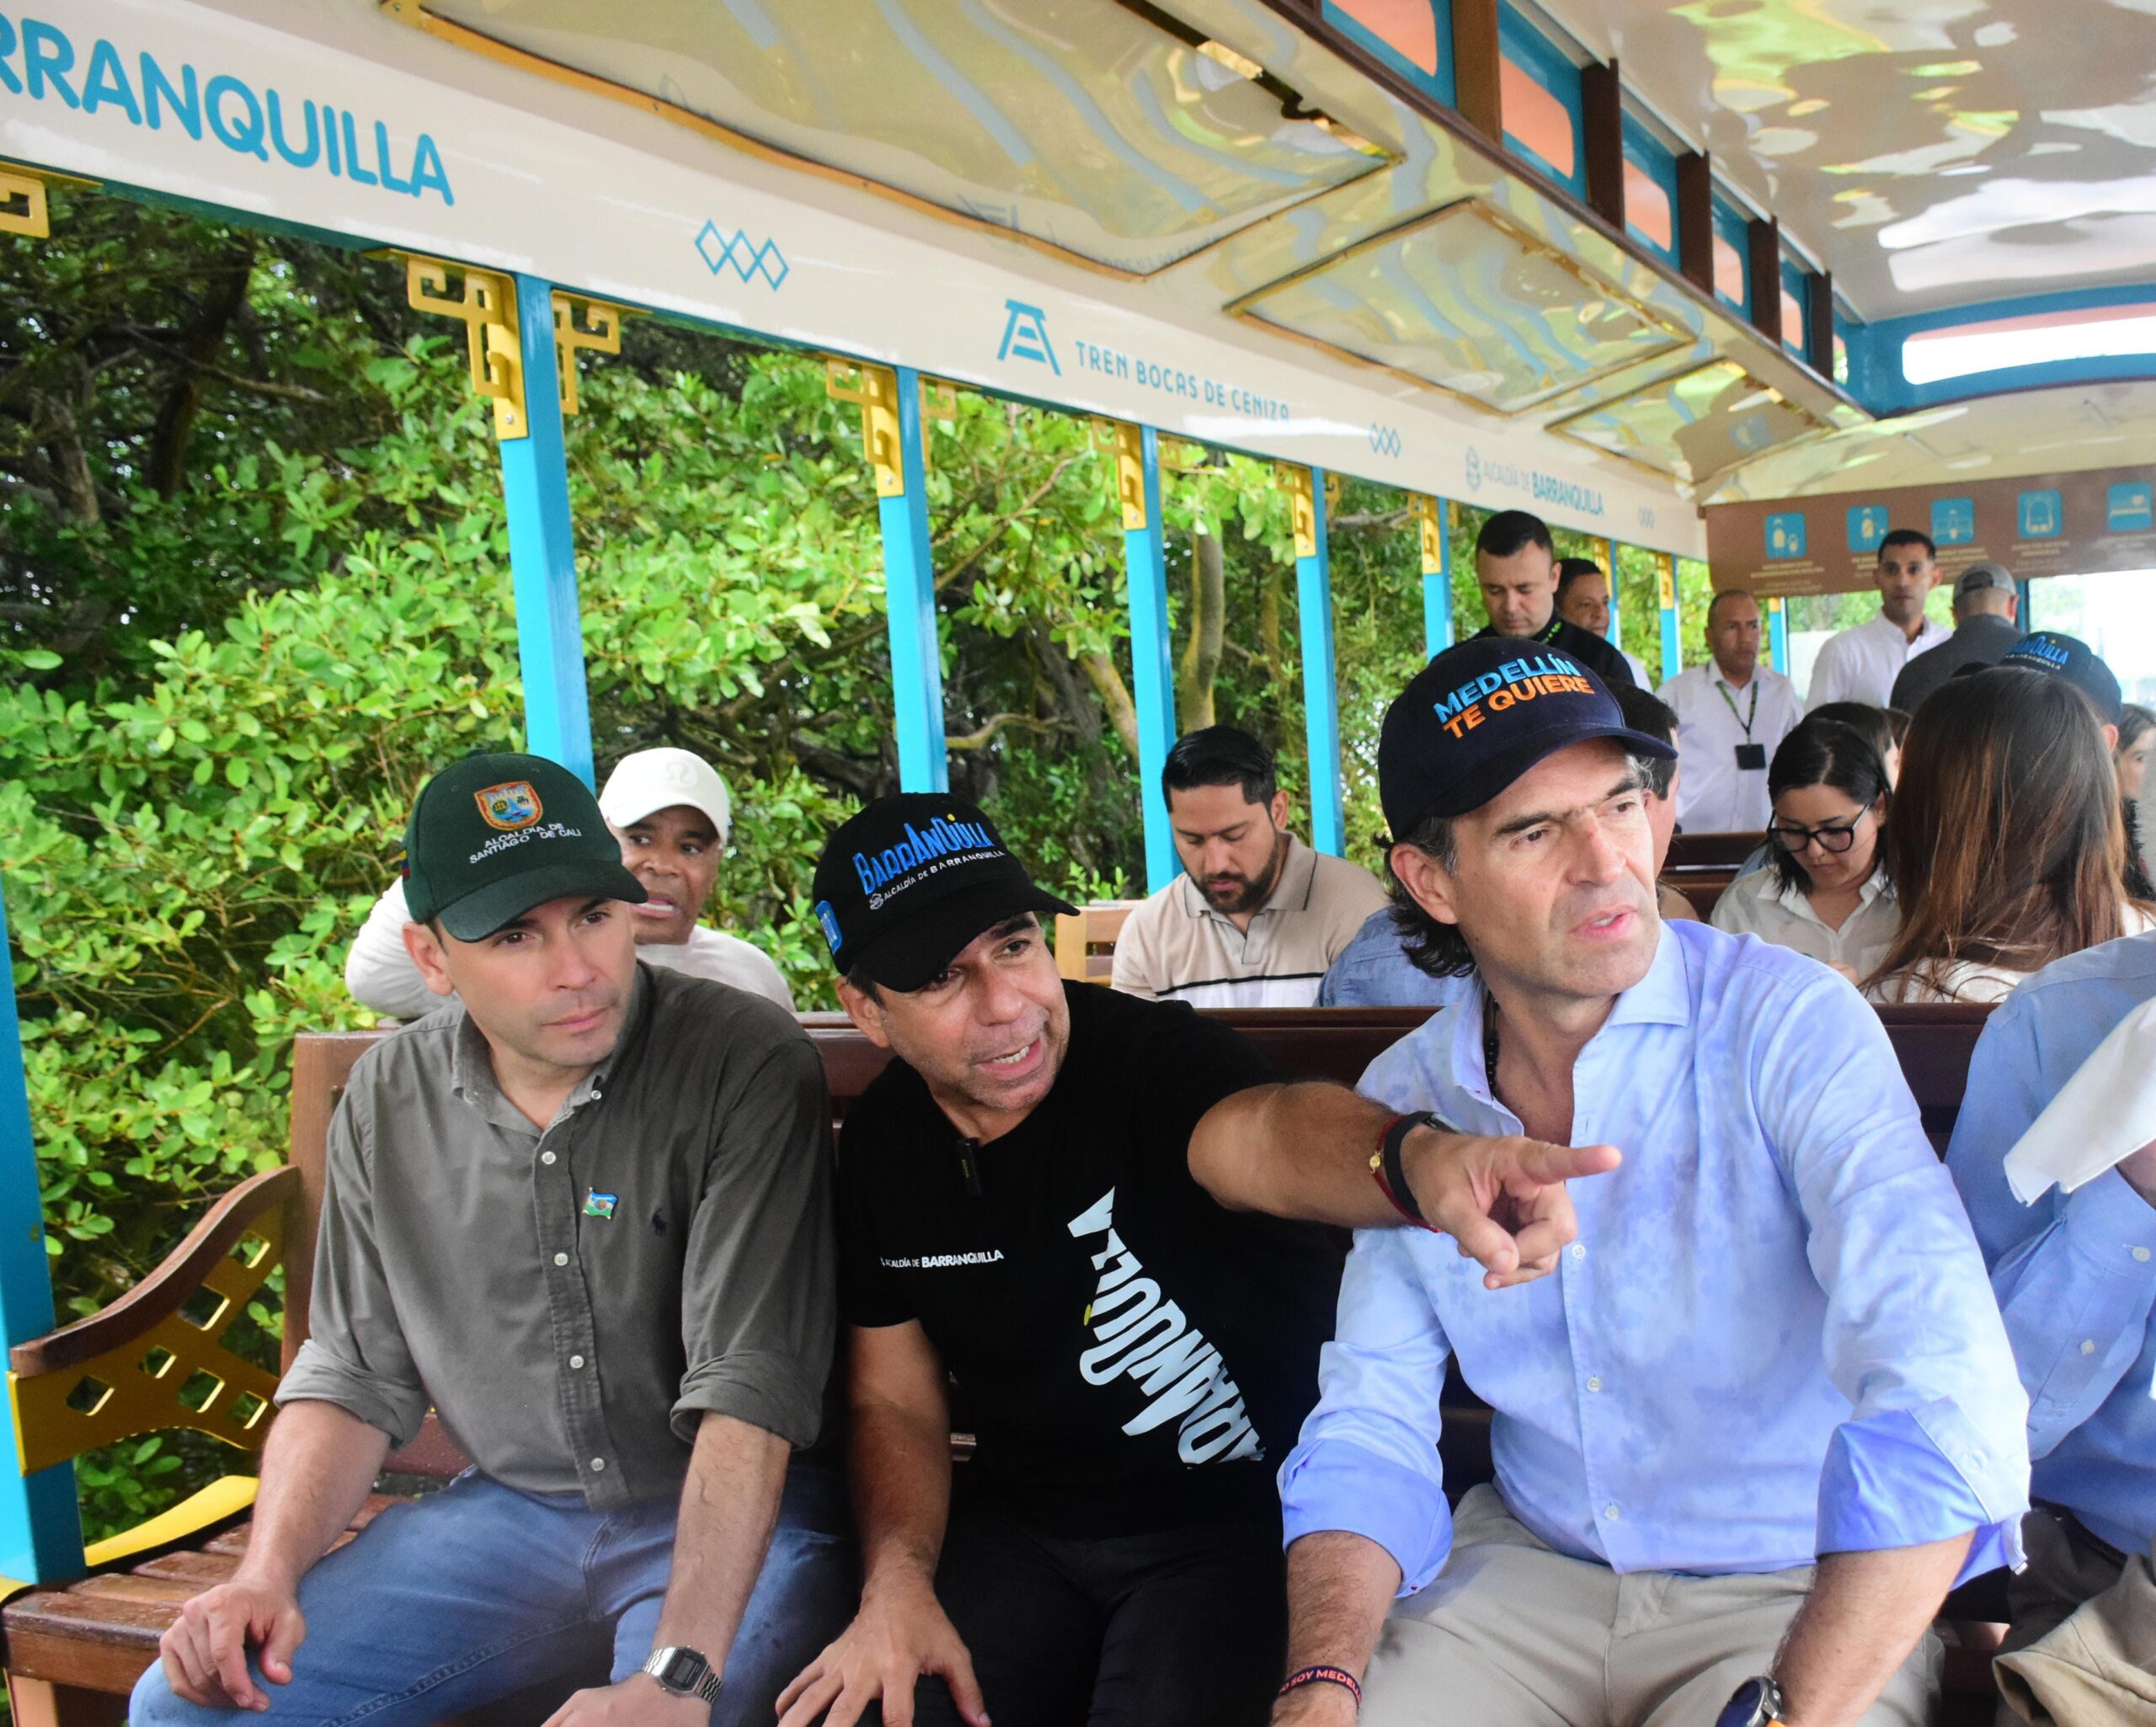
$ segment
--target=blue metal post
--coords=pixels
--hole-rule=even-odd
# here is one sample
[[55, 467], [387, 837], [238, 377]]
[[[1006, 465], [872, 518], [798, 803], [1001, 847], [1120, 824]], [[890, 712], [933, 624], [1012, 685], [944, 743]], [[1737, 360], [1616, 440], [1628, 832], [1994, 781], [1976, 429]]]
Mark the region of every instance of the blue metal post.
[[894, 367], [901, 491], [880, 497], [879, 513], [887, 584], [886, 606], [901, 789], [912, 792], [948, 790], [940, 657], [925, 480], [926, 466], [919, 373], [913, 368]]
[[2032, 632], [2039, 627], [2033, 616], [2033, 591], [2031, 580], [2024, 577], [2016, 580], [2015, 586], [2019, 599], [2016, 620], [2018, 626], [2025, 633]]
[[1148, 891], [1155, 893], [1172, 881], [1180, 870], [1161, 780], [1165, 760], [1177, 733], [1166, 584], [1157, 429], [1119, 424], [1116, 429], [1118, 485], [1123, 512], [1124, 541]]
[[506, 506], [520, 657], [525, 692], [526, 749], [568, 767], [590, 785], [595, 775], [556, 357], [552, 284], [518, 274], [515, 285], [528, 436], [502, 440], [499, 445]]
[[1665, 552], [1659, 557], [1658, 589], [1662, 679], [1665, 682], [1677, 675], [1681, 667], [1681, 614], [1676, 584], [1674, 556]]
[[1330, 583], [1324, 474], [1314, 467], [1308, 471], [1310, 529], [1307, 538], [1299, 534], [1297, 568], [1299, 627], [1303, 666], [1313, 846], [1318, 850], [1337, 856], [1344, 854], [1344, 829], [1332, 611]]
[[1779, 597], [1771, 597], [1766, 601], [1769, 615], [1770, 661], [1773, 669], [1786, 676], [1789, 670], [1789, 654], [1785, 600]]
[[1621, 653], [1623, 648], [1621, 632], [1621, 598], [1618, 575], [1617, 542], [1613, 539], [1604, 539], [1604, 565], [1609, 596], [1609, 609], [1606, 639]]
[[1420, 499], [1423, 612], [1427, 656], [1433, 658], [1453, 645], [1454, 633], [1452, 587], [1452, 555], [1448, 526], [1449, 505], [1441, 498]]
[[[10, 1348], [54, 1330], [55, 1318], [17, 1009], [10, 963], [8, 987], [0, 993], [0, 1330]], [[0, 1575], [27, 1581], [53, 1581], [79, 1575], [83, 1569], [83, 1545], [72, 1463], [63, 1462], [28, 1476], [0, 1470]], [[0, 1437], [11, 1460], [17, 1453], [10, 1405], [0, 1400]], [[0, 906], [0, 961], [9, 957], [4, 906]]]

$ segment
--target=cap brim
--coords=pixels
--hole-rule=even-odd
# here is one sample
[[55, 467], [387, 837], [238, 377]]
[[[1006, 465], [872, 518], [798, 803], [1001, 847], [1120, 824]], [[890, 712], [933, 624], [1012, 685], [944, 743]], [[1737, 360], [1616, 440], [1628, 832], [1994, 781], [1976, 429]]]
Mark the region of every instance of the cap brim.
[[1008, 919], [1027, 913], [1075, 914], [1076, 908], [1029, 882], [988, 882], [933, 903], [880, 935], [873, 943], [846, 958], [846, 970], [861, 970], [879, 985], [905, 994], [922, 988], [975, 939]]
[[1454, 818], [1466, 815], [1488, 803], [1544, 760], [1577, 744], [1607, 739], [1624, 745], [1630, 753], [1664, 760], [1676, 760], [1678, 752], [1673, 746], [1648, 734], [1618, 726], [1590, 729], [1572, 728], [1524, 738], [1510, 748], [1488, 759], [1476, 773], [1456, 781], [1447, 795], [1433, 802], [1417, 816], [1417, 822], [1432, 816]]
[[648, 892], [620, 862], [584, 857], [549, 864], [490, 883], [440, 909], [437, 915], [448, 933], [462, 941], [483, 939], [537, 906], [561, 898], [577, 897], [642, 903], [649, 898]]
[[600, 803], [601, 813], [609, 824], [617, 829], [626, 829], [664, 809], [678, 807], [695, 810], [712, 824], [714, 832], [724, 837], [728, 823], [698, 797], [671, 790], [643, 797]]

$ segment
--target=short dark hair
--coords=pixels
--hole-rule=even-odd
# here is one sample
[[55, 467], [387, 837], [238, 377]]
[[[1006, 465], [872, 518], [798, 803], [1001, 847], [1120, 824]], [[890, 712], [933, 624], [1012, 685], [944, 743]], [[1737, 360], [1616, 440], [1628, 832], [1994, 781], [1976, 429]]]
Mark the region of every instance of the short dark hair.
[[2156, 728], [2156, 715], [2146, 707], [2129, 702], [2121, 708], [2118, 725], [2118, 751], [2122, 752], [2132, 748], [2143, 734]]
[[1497, 558], [1510, 557], [1533, 543], [1554, 554], [1554, 544], [1548, 526], [1539, 518], [1525, 511], [1507, 510], [1493, 514], [1484, 523], [1476, 537], [1475, 551], [1477, 555]]
[[1724, 600], [1741, 598], [1753, 603], [1756, 608], [1758, 603], [1756, 596], [1749, 589], [1741, 587], [1732, 587], [1716, 590], [1712, 596], [1706, 609], [1706, 621], [1710, 627], [1713, 624], [1716, 609]]
[[[1770, 800], [1778, 799], [1784, 792], [1825, 784], [1864, 806], [1876, 808], [1889, 791], [1882, 754], [1868, 733], [1831, 717], [1824, 706], [1810, 715], [1786, 736], [1776, 750], [1767, 778]], [[1767, 849], [1771, 867], [1781, 886], [1808, 891], [1811, 879], [1795, 854], [1771, 839]], [[1885, 716], [1879, 709], [1868, 709], [1882, 722]]]
[[1560, 596], [1572, 582], [1589, 575], [1603, 576], [1604, 573], [1600, 565], [1592, 559], [1568, 557], [1557, 561], [1558, 577], [1556, 592]]
[[[1678, 716], [1651, 691], [1630, 684], [1611, 684], [1609, 690], [1620, 709], [1626, 727], [1675, 747]], [[1644, 758], [1648, 789], [1658, 800], [1668, 797], [1678, 764], [1675, 759]]]
[[1891, 711], [1861, 702], [1851, 701], [1827, 703], [1812, 711], [1806, 717], [1842, 724], [1857, 732], [1869, 742], [1883, 762], [1889, 750], [1897, 749], [1907, 729], [1907, 716], [1897, 732]]
[[1912, 529], [1896, 529], [1883, 536], [1877, 549], [1881, 552], [1898, 546], [1921, 546], [1933, 561], [1936, 562], [1936, 548], [1932, 538], [1921, 531]]
[[1256, 738], [1235, 727], [1216, 725], [1190, 733], [1179, 738], [1168, 753], [1162, 768], [1162, 794], [1211, 786], [1238, 785], [1246, 802], [1269, 805], [1278, 790], [1277, 768], [1272, 752]]

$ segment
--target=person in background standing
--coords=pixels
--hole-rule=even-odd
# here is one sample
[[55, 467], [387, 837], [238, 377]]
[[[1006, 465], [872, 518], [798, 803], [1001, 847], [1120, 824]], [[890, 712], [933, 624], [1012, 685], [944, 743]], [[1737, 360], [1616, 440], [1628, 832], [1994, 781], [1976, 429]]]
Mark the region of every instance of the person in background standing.
[[1578, 628], [1611, 642], [1626, 663], [1636, 685], [1644, 690], [1651, 686], [1644, 663], [1623, 648], [1611, 636], [1612, 596], [1610, 578], [1598, 563], [1588, 558], [1566, 558], [1559, 561], [1556, 612], [1560, 618]]
[[1879, 616], [1833, 636], [1821, 648], [1806, 699], [1812, 712], [1828, 703], [1854, 700], [1883, 708], [1891, 706], [1894, 680], [1911, 660], [1950, 639], [1948, 630], [1925, 617], [1924, 603], [1937, 578], [1935, 546], [1927, 535], [1904, 528], [1889, 532], [1881, 542], [1875, 578], [1881, 601]]
[[1492, 516], [1477, 534], [1475, 557], [1477, 583], [1490, 621], [1476, 638], [1506, 637], [1560, 648], [1610, 684], [1632, 681], [1632, 673], [1623, 655], [1603, 637], [1570, 623], [1556, 614], [1557, 571], [1550, 532], [1543, 520], [1524, 511], [1506, 510]]
[[1790, 680], [1758, 663], [1762, 634], [1759, 608], [1754, 596], [1742, 589], [1716, 593], [1707, 610], [1705, 634], [1711, 660], [1674, 675], [1656, 693], [1677, 714], [1678, 745], [1685, 765], [1676, 810], [1678, 824], [1694, 832], [1749, 832], [1764, 829], [1771, 813], [1767, 770], [1773, 754], [1803, 717], [1802, 704]]
[[1913, 715], [1925, 698], [1966, 665], [1996, 665], [2023, 636], [2018, 621], [2019, 595], [2012, 575], [1998, 563], [1981, 561], [1963, 571], [1955, 581], [1953, 603], [1955, 628], [1947, 641], [1910, 660], [1893, 681], [1891, 706]]

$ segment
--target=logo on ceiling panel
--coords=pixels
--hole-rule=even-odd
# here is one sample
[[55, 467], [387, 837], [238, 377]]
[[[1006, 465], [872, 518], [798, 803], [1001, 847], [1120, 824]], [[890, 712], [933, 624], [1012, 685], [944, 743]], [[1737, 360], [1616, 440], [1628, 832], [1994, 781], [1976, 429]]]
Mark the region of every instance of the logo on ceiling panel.
[[1470, 445], [1466, 453], [1465, 466], [1465, 482], [1470, 491], [1479, 492], [1482, 481], [1482, 468], [1478, 452]]
[[1041, 308], [1011, 299], [1006, 301], [1006, 321], [996, 358], [1000, 360], [1012, 358], [1047, 365], [1059, 377], [1060, 369], [1046, 329], [1044, 314]]
[[1374, 453], [1395, 457], [1401, 456], [1402, 446], [1401, 435], [1396, 428], [1373, 424], [1368, 429], [1369, 445]]
[[713, 276], [722, 275], [730, 267], [744, 285], [760, 277], [774, 290], [779, 290], [791, 269], [774, 239], [753, 243], [739, 227], [729, 237], [714, 222], [707, 220], [696, 238], [695, 246]]

